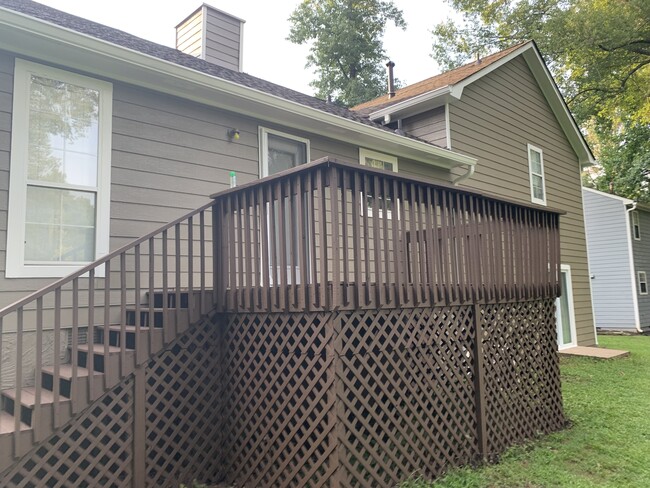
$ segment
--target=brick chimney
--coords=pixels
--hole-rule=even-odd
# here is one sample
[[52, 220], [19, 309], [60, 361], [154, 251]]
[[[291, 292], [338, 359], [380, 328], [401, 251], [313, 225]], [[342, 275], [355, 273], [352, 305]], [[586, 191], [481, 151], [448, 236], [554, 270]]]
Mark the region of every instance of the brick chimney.
[[181, 51], [221, 66], [237, 71], [242, 71], [243, 30], [245, 21], [204, 3], [196, 10], [176, 26], [176, 48]]

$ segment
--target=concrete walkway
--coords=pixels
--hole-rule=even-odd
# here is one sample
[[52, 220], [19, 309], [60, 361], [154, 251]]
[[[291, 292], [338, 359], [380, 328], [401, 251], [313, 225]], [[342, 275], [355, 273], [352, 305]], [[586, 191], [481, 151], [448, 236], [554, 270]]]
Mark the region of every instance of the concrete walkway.
[[629, 351], [610, 349], [595, 347], [590, 347], [578, 346], [576, 347], [572, 347], [559, 351], [559, 354], [565, 356], [578, 356], [589, 357], [599, 359], [613, 359], [625, 357], [630, 355]]

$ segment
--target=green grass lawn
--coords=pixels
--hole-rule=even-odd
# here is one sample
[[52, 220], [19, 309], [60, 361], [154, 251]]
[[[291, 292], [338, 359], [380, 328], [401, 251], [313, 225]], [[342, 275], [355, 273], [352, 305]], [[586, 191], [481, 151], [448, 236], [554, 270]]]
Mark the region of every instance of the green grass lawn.
[[401, 488], [540, 487], [650, 487], [650, 337], [600, 336], [599, 341], [603, 347], [630, 350], [631, 357], [607, 361], [582, 358], [561, 358], [561, 371], [565, 414], [572, 424], [570, 428], [522, 446], [513, 447], [503, 455], [499, 463], [475, 469], [466, 468], [453, 471], [435, 483], [419, 480], [410, 480], [402, 484]]

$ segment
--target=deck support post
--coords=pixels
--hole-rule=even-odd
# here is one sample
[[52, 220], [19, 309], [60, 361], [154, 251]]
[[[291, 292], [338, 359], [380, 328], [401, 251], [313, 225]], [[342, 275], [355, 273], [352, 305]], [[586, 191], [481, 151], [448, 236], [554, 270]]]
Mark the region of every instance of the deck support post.
[[146, 389], [145, 364], [142, 364], [136, 367], [134, 374], [134, 407], [133, 430], [133, 487], [142, 487], [146, 486]]
[[479, 304], [473, 303], [473, 310], [475, 334], [474, 347], [474, 385], [476, 414], [477, 436], [478, 455], [481, 462], [487, 461], [489, 456], [488, 454], [487, 433], [485, 389], [485, 376], [483, 343], [483, 336], [481, 308]]

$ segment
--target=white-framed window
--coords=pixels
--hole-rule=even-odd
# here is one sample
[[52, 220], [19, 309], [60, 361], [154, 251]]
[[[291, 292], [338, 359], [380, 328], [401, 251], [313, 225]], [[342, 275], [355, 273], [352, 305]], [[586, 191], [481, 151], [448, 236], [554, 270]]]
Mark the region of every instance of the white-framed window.
[[[398, 159], [397, 157], [381, 153], [363, 148], [359, 148], [359, 158], [360, 164], [374, 168], [389, 171], [398, 172]], [[372, 217], [372, 211], [374, 196], [369, 194], [365, 196], [366, 203], [365, 207], [368, 209], [368, 217]], [[386, 203], [387, 209], [387, 218], [392, 219], [392, 203], [389, 198]], [[378, 202], [379, 210], [379, 219], [383, 216], [382, 211], [383, 203], [380, 198]], [[360, 211], [363, 215], [363, 206]]]
[[112, 119], [112, 85], [106, 82], [43, 65], [16, 59], [15, 67], [6, 267], [6, 277], [56, 277], [65, 276], [109, 251], [111, 123]]
[[647, 295], [648, 293], [648, 289], [646, 272], [644, 271], [638, 271], [637, 276], [638, 276], [638, 280], [639, 294], [642, 295]]
[[306, 163], [310, 160], [310, 140], [290, 134], [271, 129], [260, 127], [259, 132], [260, 162], [260, 176], [265, 177], [291, 168]]
[[632, 228], [633, 236], [635, 240], [641, 240], [640, 225], [640, 223], [638, 211], [633, 211], [631, 212], [632, 216]]
[[543, 151], [529, 143], [527, 146], [528, 154], [529, 168], [531, 197], [531, 202], [542, 205], [546, 205], [545, 178], [544, 174]]

